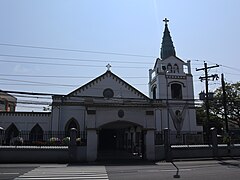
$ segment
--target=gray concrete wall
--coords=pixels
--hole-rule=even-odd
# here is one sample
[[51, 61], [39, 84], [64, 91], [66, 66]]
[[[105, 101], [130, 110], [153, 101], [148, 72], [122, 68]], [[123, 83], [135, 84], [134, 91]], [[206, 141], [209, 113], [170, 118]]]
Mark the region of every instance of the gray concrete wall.
[[215, 151], [214, 148], [212, 146], [204, 145], [198, 145], [188, 146], [184, 145], [186, 146], [181, 146], [177, 147], [177, 146], [171, 148], [171, 154], [173, 159], [184, 158], [202, 158], [221, 157], [240, 157], [240, 146], [237, 145], [233, 146], [227, 147], [227, 145], [219, 146]]
[[[172, 146], [170, 152], [172, 159], [176, 159], [195, 158], [200, 158], [227, 157], [240, 157], [240, 145], [238, 145], [227, 147], [227, 145], [219, 145], [217, 151], [214, 151], [213, 147], [208, 145], [181, 145], [177, 146]], [[155, 154], [156, 160], [162, 160], [166, 159], [164, 148], [164, 145], [156, 145], [155, 148]], [[217, 153], [217, 154], [214, 153], [218, 152]]]
[[[13, 146], [9, 146], [3, 147], [4, 146], [0, 147], [0, 163], [68, 163], [69, 161], [69, 148], [67, 147], [50, 147], [44, 146], [46, 147], [31, 146], [33, 147], [21, 146], [17, 147]], [[86, 161], [86, 147], [84, 146], [80, 146], [82, 147], [77, 147], [77, 154], [76, 158], [77, 162], [82, 162]]]

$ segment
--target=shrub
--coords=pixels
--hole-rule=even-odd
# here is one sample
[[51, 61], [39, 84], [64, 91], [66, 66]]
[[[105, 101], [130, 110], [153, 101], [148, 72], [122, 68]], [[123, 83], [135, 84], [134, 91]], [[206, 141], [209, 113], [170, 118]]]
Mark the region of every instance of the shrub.
[[70, 141], [70, 137], [66, 137], [62, 139], [62, 145], [69, 145]]
[[13, 137], [11, 140], [11, 144], [17, 146], [23, 145], [23, 138], [21, 137]]
[[80, 146], [82, 143], [81, 138], [77, 138], [76, 141], [77, 146]]
[[49, 145], [60, 145], [61, 144], [61, 140], [59, 138], [53, 137], [49, 139]]

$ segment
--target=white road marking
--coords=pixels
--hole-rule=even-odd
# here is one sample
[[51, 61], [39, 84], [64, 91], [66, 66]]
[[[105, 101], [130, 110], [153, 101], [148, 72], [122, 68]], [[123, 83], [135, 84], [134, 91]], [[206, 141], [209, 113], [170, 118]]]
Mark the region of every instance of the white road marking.
[[56, 165], [55, 167], [53, 166], [41, 166], [20, 176], [14, 179], [17, 180], [40, 180], [51, 179], [49, 180], [56, 179], [81, 179], [104, 180], [108, 180], [108, 176], [106, 171], [105, 166], [60, 166]]
[[16, 175], [21, 173], [9, 173], [5, 172], [7, 173], [0, 173], [0, 175]]

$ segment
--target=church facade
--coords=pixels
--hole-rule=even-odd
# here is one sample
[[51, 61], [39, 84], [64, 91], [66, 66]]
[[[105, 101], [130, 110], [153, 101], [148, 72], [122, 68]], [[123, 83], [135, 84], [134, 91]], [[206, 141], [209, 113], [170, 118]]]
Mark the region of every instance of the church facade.
[[194, 101], [193, 81], [191, 71], [190, 61], [185, 62], [177, 57], [170, 34], [168, 27], [167, 21], [165, 18], [165, 28], [163, 36], [161, 51], [161, 58], [157, 58], [153, 69], [149, 69], [149, 96], [147, 96], [119, 77], [108, 68], [106, 72], [86, 84], [64, 96], [52, 96], [52, 109], [50, 113], [46, 113], [0, 112], [0, 125], [5, 131], [6, 136], [17, 136], [19, 131], [41, 132], [50, 131], [63, 131], [68, 132], [72, 128], [76, 128], [78, 133], [83, 132], [87, 132], [87, 161], [95, 161], [98, 157], [100, 152], [114, 150], [130, 150], [133, 152], [144, 153], [144, 157], [149, 160], [155, 160], [156, 134], [162, 135], [164, 129], [168, 127], [175, 136], [172, 136], [172, 142], [184, 141], [183, 133], [194, 134], [202, 133], [202, 127], [197, 125]]

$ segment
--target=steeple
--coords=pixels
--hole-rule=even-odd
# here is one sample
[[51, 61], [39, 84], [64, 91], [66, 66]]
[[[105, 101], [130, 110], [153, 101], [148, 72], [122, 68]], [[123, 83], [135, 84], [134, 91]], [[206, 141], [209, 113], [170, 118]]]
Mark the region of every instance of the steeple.
[[163, 60], [171, 56], [176, 56], [175, 48], [174, 48], [172, 39], [170, 35], [170, 32], [168, 28], [168, 23], [169, 21], [166, 17], [163, 21], [165, 22], [165, 29], [163, 34], [162, 43], [161, 52], [160, 56], [161, 54], [161, 59]]

